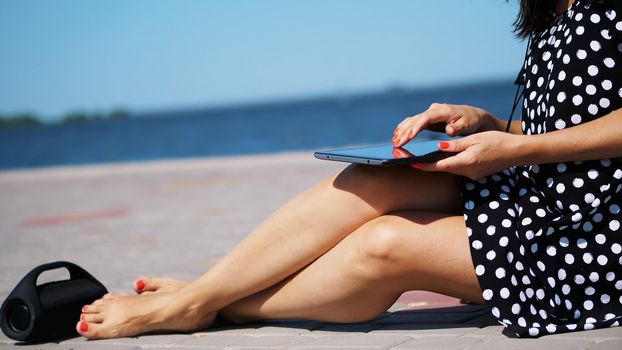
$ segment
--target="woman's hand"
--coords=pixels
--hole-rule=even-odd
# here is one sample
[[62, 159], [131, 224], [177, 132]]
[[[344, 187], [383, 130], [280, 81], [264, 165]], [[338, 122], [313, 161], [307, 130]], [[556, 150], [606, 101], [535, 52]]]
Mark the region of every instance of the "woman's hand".
[[457, 154], [433, 163], [415, 163], [410, 166], [425, 171], [431, 171], [446, 172], [467, 177], [473, 180], [477, 180], [483, 177], [496, 173], [513, 165], [524, 163], [522, 142], [525, 140], [525, 136], [511, 134], [498, 131], [487, 131], [478, 133], [459, 139], [439, 142], [439, 149], [446, 152], [460, 152]]
[[500, 120], [491, 115], [490, 113], [482, 109], [465, 105], [459, 105], [441, 104], [433, 103], [427, 110], [417, 115], [406, 118], [396, 128], [392, 141], [395, 147], [400, 147], [412, 140], [418, 133], [424, 129], [429, 129], [433, 131], [445, 132], [448, 136], [468, 135], [483, 131], [492, 130], [500, 130]]

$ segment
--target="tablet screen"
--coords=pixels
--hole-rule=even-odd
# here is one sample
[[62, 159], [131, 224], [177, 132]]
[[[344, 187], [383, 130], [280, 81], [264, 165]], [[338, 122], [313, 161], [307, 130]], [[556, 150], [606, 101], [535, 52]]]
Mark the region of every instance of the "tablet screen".
[[315, 156], [320, 159], [341, 161], [375, 165], [395, 165], [406, 164], [416, 162], [432, 162], [456, 154], [448, 152], [441, 152], [438, 147], [439, 140], [427, 140], [423, 141], [413, 141], [399, 148], [395, 148], [390, 144], [385, 144], [372, 146], [345, 148], [316, 152]]

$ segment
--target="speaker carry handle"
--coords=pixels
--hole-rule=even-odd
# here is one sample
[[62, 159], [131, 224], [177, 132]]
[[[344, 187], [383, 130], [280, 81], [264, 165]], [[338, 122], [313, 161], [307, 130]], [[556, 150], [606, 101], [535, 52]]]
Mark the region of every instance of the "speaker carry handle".
[[44, 272], [48, 271], [62, 268], [66, 268], [70, 275], [70, 280], [81, 279], [87, 279], [93, 281], [97, 281], [94, 277], [85, 270], [79, 266], [70, 262], [66, 261], [56, 261], [38, 266], [32, 270], [24, 277], [20, 283], [26, 283], [31, 286], [37, 286], [37, 281], [40, 275]]

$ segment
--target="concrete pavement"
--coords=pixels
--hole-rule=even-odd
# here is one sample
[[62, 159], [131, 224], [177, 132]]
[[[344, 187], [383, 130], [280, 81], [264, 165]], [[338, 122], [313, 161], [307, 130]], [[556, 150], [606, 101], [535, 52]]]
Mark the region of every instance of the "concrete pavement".
[[[22, 276], [36, 265], [56, 260], [68, 260], [79, 264], [88, 270], [114, 292], [130, 291], [135, 278], [145, 275], [165, 275], [189, 280], [201, 274], [236, 245], [251, 229], [288, 199], [324, 177], [344, 167], [341, 163], [314, 160], [310, 152], [259, 156], [200, 159], [72, 167], [0, 172], [0, 299], [4, 299]], [[622, 349], [622, 328], [617, 328], [548, 336], [538, 339], [513, 339], [502, 334], [502, 327], [496, 324], [485, 307], [459, 304], [455, 299], [425, 292], [408, 292], [386, 314], [371, 322], [353, 325], [339, 325], [305, 321], [276, 321], [239, 327], [225, 327], [189, 334], [152, 335], [111, 340], [93, 341], [75, 338], [56, 343], [22, 346], [29, 349], [135, 349], [159, 348], [176, 349], [538, 349]], [[41, 282], [65, 277], [61, 270], [42, 275]], [[0, 335], [0, 349], [18, 348], [13, 341]]]

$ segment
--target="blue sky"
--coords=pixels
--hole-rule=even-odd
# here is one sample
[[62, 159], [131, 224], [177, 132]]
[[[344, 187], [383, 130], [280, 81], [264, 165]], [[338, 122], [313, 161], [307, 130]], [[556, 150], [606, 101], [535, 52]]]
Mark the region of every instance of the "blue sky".
[[389, 86], [418, 87], [513, 77], [520, 66], [525, 43], [513, 38], [511, 25], [518, 9], [517, 1], [485, 0], [196, 0], [3, 0], [0, 5], [0, 115], [29, 111], [48, 119], [53, 119], [68, 111], [106, 111], [120, 106], [138, 112], [169, 108], [220, 105], [330, 94], [344, 94], [383, 89]]

